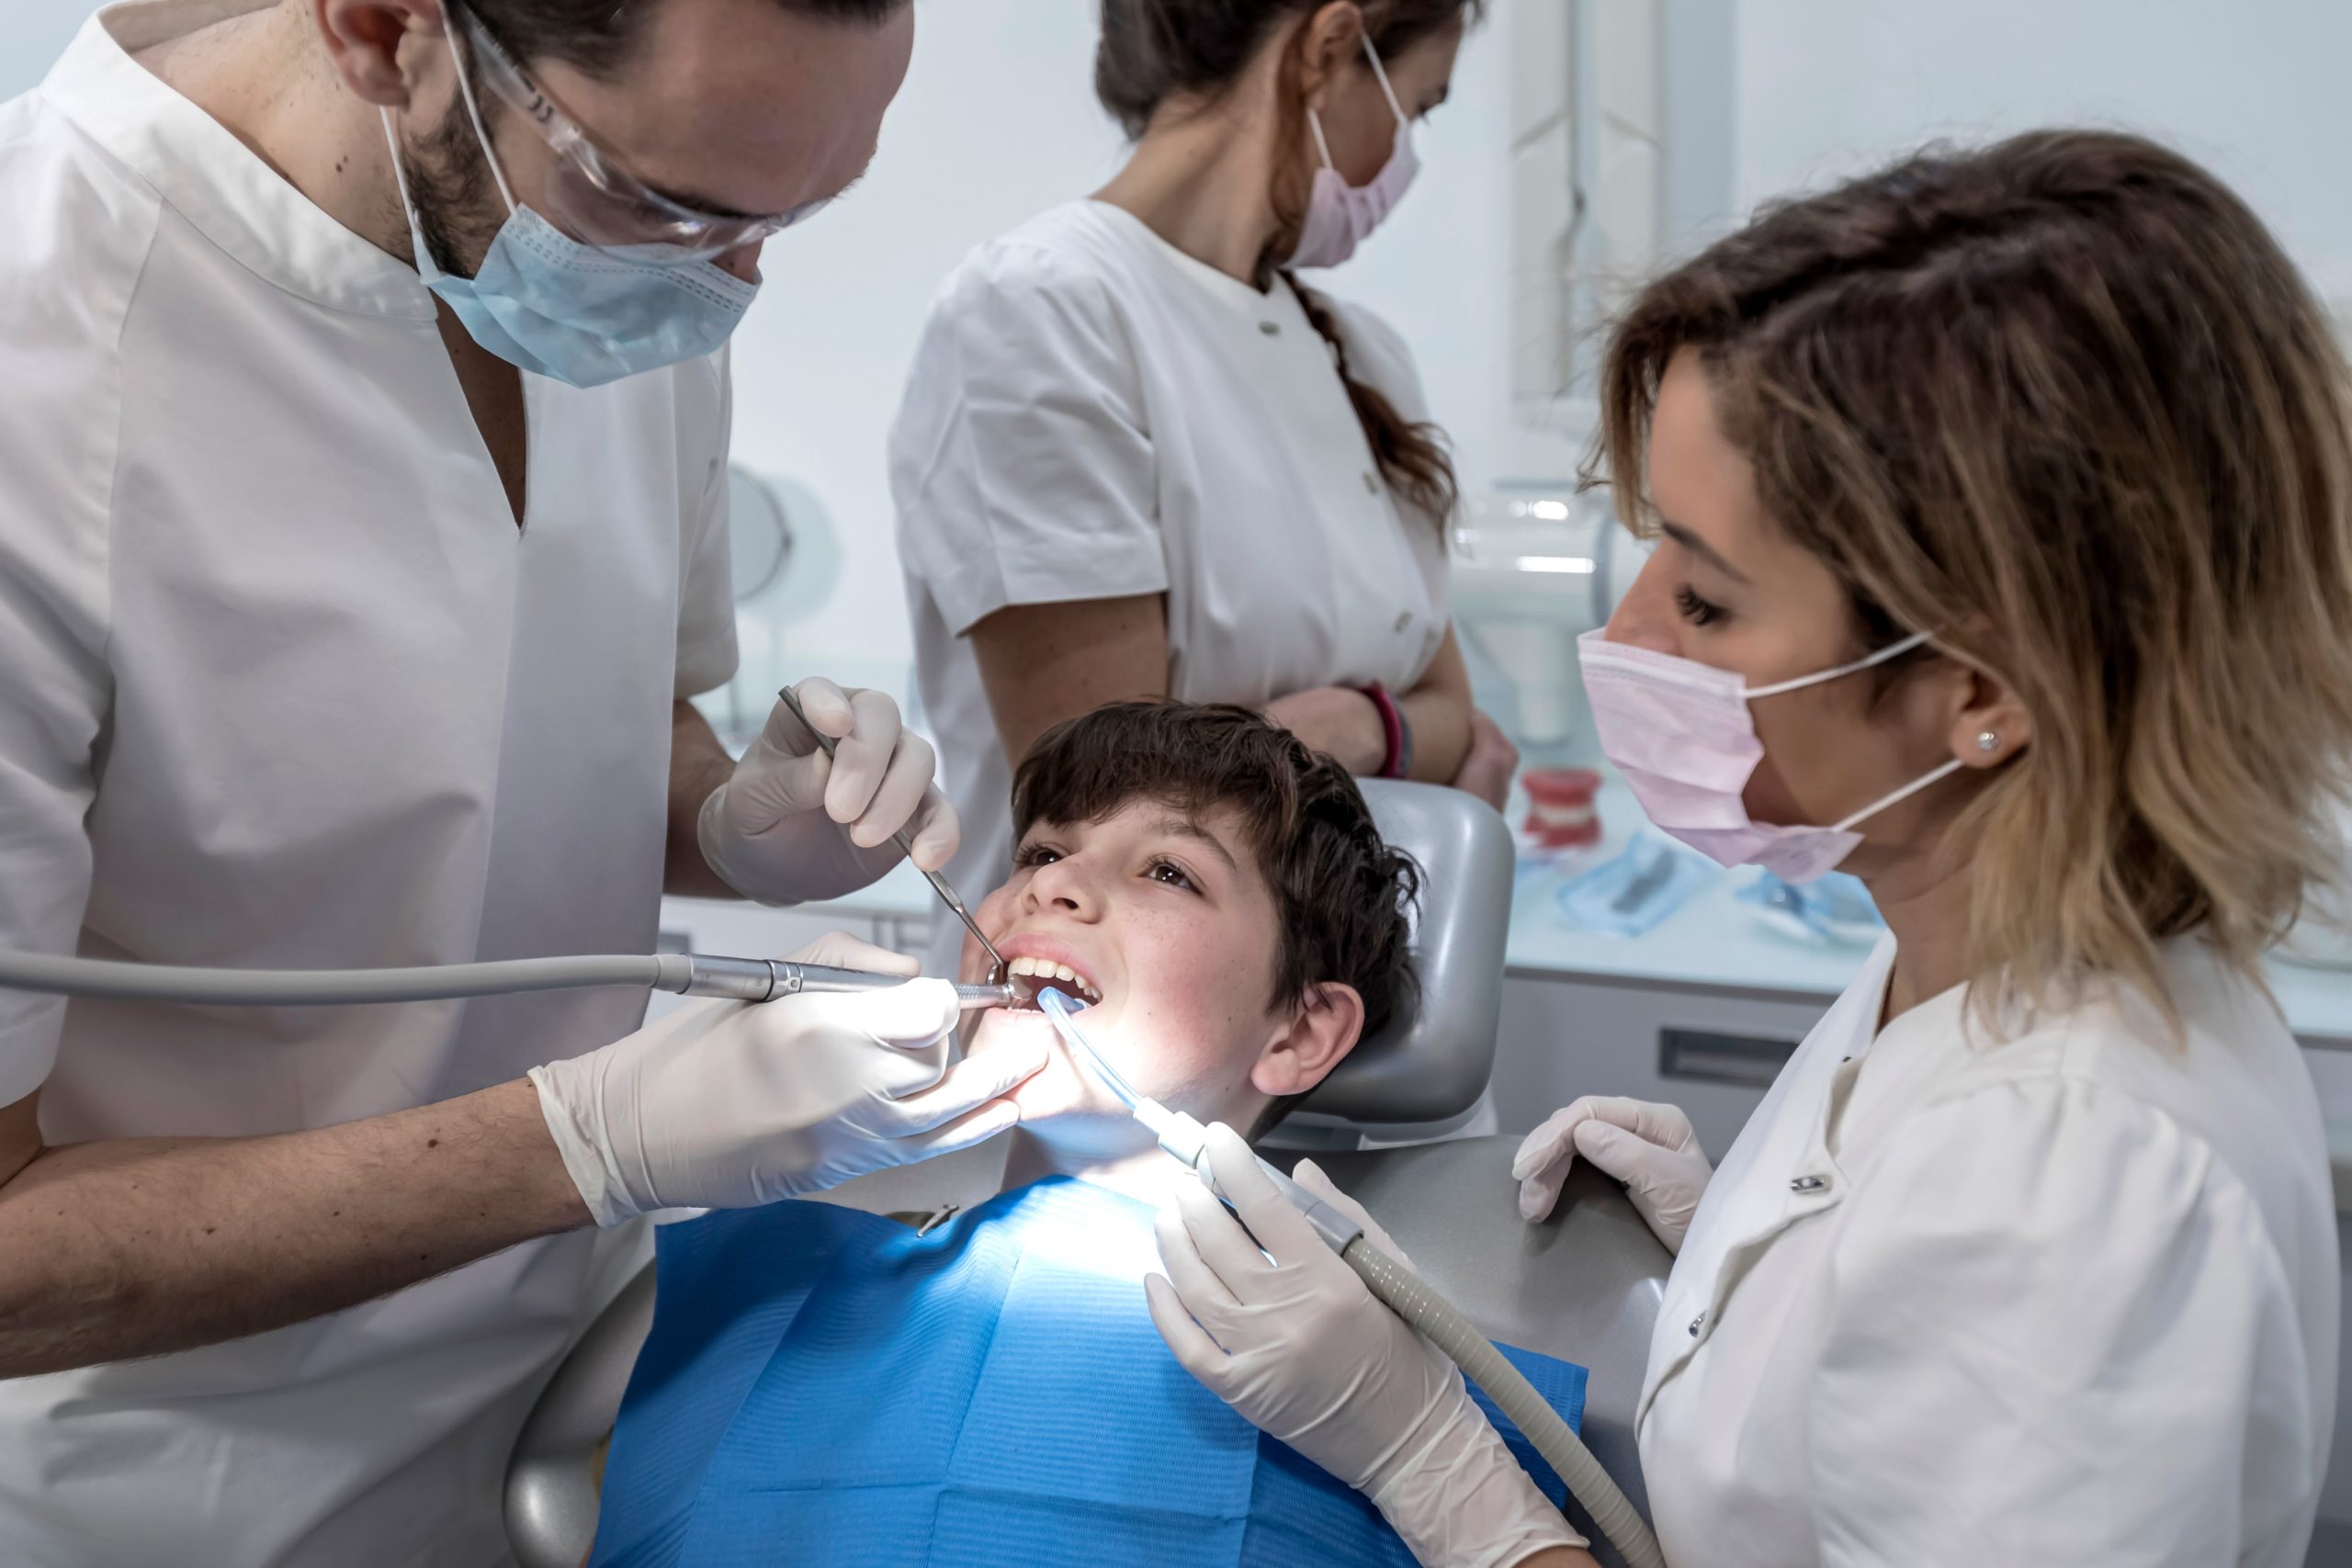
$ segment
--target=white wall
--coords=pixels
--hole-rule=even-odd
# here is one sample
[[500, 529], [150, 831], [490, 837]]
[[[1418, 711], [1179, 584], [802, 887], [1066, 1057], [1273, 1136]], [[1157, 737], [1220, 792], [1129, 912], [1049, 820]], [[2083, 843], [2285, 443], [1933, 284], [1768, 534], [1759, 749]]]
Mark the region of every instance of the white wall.
[[1736, 189], [1742, 206], [1793, 186], [1851, 172], [1937, 135], [1978, 138], [2055, 121], [2098, 122], [2152, 133], [2207, 164], [2250, 199], [2325, 295], [2352, 295], [2352, 201], [2346, 201], [2342, 158], [2352, 142], [2352, 96], [2343, 89], [2343, 71], [2352, 57], [2352, 7], [2335, 0], [1741, 0], [1736, 23]]
[[86, 17], [97, 7], [91, 0], [0, 0], [0, 101], [12, 97], [37, 85]]

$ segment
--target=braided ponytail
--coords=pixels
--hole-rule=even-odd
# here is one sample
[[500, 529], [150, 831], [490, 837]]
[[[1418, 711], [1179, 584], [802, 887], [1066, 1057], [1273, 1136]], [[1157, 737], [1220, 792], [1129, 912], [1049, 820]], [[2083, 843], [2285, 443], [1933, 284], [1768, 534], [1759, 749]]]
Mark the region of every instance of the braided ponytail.
[[1331, 348], [1335, 367], [1385, 480], [1408, 502], [1429, 514], [1442, 529], [1459, 501], [1459, 488], [1446, 435], [1434, 422], [1408, 422], [1382, 391], [1353, 377], [1347, 348], [1329, 304], [1285, 272], [1282, 275], [1292, 285], [1310, 323]]

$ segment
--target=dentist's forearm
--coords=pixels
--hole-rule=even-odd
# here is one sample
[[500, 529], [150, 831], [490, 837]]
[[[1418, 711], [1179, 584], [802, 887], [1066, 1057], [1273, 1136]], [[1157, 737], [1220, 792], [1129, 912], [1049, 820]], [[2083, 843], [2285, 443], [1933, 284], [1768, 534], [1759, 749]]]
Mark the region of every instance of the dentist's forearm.
[[349, 1307], [527, 1240], [586, 1225], [590, 1217], [551, 1139], [531, 1083], [520, 1079], [442, 1103], [321, 1129], [266, 1137], [121, 1139], [45, 1148], [0, 1189], [0, 1377], [17, 1377], [180, 1350], [255, 1334]]
[[673, 704], [663, 892], [669, 896], [731, 899], [740, 896], [709, 867], [700, 847], [698, 824], [703, 803], [731, 777], [734, 762], [706, 719], [690, 703], [681, 700]]
[[1396, 699], [1414, 732], [1415, 747], [1410, 776], [1419, 782], [1452, 784], [1470, 749], [1473, 699], [1466, 665], [1454, 634], [1451, 631], [1420, 682]]

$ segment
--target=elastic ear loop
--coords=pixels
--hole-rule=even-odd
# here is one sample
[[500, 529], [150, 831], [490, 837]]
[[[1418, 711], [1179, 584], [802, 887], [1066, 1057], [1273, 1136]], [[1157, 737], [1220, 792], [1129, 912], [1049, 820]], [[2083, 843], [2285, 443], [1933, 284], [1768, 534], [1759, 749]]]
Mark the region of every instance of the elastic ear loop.
[[1885, 663], [1931, 641], [1928, 633], [1917, 633], [1874, 652], [1864, 658], [1835, 668], [1762, 687], [1743, 687], [1743, 697], [1747, 700], [1777, 694], [1833, 680]]
[[1386, 75], [1377, 51], [1367, 32], [1362, 37], [1367, 58], [1376, 80], [1401, 127], [1406, 123], [1407, 118]]
[[403, 206], [404, 215], [413, 220], [413, 209], [406, 182], [400, 148], [393, 128], [389, 107], [379, 107], [379, 114], [395, 173], [396, 186]]
[[1953, 758], [1928, 773], [1833, 825], [1831, 831], [1843, 832], [1961, 770], [1965, 764], [1960, 758]]
[[[445, 25], [449, 28], [460, 94], [480, 146], [511, 218], [517, 209], [482, 121], [470, 86], [469, 63], [453, 44], [459, 25], [445, 10]], [[413, 206], [405, 177], [404, 165], [388, 106], [379, 110], [391, 156], [397, 186], [405, 211], [413, 214]]]
[[[1928, 633], [1916, 633], [1859, 660], [1829, 670], [1762, 687], [1743, 689], [1744, 701], [1771, 695], [1831, 681], [1883, 664], [1932, 640]], [[1830, 831], [1843, 832], [1962, 769], [1964, 761], [1953, 757], [1939, 767], [1831, 826]]]
[[[1374, 74], [1398, 123], [1401, 134], [1407, 124], [1407, 119], [1367, 31], [1361, 39]], [[1335, 168], [1317, 111], [1310, 106], [1308, 111], [1310, 128], [1323, 165], [1328, 168]]]
[[454, 39], [464, 24], [456, 23], [445, 8], [445, 22], [449, 23], [460, 94], [477, 139], [511, 217], [517, 206], [503, 171], [481, 117], [470, 83], [470, 60], [454, 48]]

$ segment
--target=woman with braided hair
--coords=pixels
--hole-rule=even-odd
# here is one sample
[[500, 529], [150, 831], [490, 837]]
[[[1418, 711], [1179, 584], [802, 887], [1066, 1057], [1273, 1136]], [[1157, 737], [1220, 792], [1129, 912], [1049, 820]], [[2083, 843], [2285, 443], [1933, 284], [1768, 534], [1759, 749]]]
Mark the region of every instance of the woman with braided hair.
[[[1102, 0], [1096, 93], [1135, 142], [1126, 165], [1093, 197], [1062, 205], [973, 253], [940, 291], [890, 440], [890, 471], [924, 695], [966, 837], [950, 878], [991, 886], [1010, 871], [1009, 765], [1053, 724], [1115, 699], [1161, 695], [1257, 707], [1357, 773], [1456, 783], [1500, 804], [1517, 754], [1475, 707], [1448, 610], [1444, 531], [1457, 497], [1454, 472], [1403, 343], [1379, 321], [1306, 288], [1296, 271], [1342, 263], [1402, 196], [1415, 171], [1412, 126], [1442, 102], [1475, 0]], [[933, 960], [951, 973], [958, 933], [941, 931]]]

